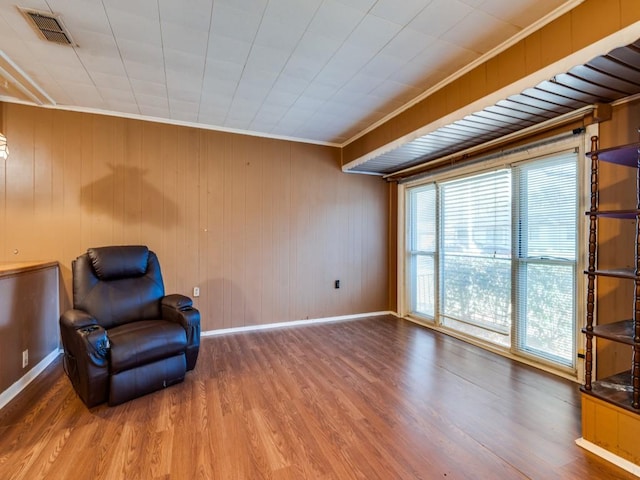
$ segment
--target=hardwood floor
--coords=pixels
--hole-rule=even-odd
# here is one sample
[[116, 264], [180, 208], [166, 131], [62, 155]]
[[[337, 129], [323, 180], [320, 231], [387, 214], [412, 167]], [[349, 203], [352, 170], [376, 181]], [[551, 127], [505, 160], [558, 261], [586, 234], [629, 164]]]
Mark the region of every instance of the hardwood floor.
[[0, 413], [0, 478], [5, 479], [275, 479], [627, 479], [636, 478], [576, 446], [573, 441], [580, 436], [580, 409], [577, 385], [485, 351], [452, 338], [392, 317], [374, 318], [203, 338], [198, 365], [181, 384], [113, 408], [101, 406], [88, 410], [75, 395], [58, 360]]

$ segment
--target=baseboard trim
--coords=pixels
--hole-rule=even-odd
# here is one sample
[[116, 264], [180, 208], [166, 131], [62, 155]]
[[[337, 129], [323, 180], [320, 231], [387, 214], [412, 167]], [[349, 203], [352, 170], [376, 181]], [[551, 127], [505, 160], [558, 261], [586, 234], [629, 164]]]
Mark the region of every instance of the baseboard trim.
[[202, 337], [223, 335], [233, 333], [248, 332], [281, 328], [286, 327], [300, 326], [341, 321], [355, 320], [368, 317], [388, 315], [398, 316], [394, 312], [388, 311], [379, 311], [377, 312], [372, 312], [359, 314], [320, 318], [299, 320], [295, 320], [287, 322], [282, 322], [259, 325], [254, 325], [205, 331], [201, 332]]
[[4, 408], [8, 403], [12, 400], [52, 363], [62, 351], [58, 349], [56, 349], [49, 354], [22, 377], [3, 392], [0, 395], [0, 409]]
[[636, 476], [640, 477], [640, 466], [633, 463], [589, 441], [587, 441], [583, 437], [576, 439], [575, 443], [582, 448], [604, 459]]

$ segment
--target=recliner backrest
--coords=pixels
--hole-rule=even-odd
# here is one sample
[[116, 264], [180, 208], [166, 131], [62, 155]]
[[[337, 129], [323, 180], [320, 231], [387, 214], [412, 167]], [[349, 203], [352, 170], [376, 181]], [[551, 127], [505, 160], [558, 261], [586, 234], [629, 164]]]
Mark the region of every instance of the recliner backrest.
[[107, 329], [133, 321], [161, 318], [160, 300], [164, 295], [164, 287], [159, 262], [156, 255], [145, 246], [112, 246], [88, 249], [87, 253], [80, 256], [73, 262], [73, 298], [74, 308], [86, 311], [94, 317], [100, 325]]

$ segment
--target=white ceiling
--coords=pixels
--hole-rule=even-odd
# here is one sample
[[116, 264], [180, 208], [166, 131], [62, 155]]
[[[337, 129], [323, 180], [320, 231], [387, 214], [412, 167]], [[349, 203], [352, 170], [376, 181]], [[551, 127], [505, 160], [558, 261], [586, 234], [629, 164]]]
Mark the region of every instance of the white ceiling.
[[[342, 145], [447, 78], [490, 54], [503, 43], [547, 22], [578, 2], [557, 0], [49, 0], [26, 0], [18, 6], [59, 14], [75, 41], [76, 47], [58, 45], [41, 39], [12, 1], [0, 0], [0, 52], [19, 67], [58, 107], [120, 114], [314, 142]], [[0, 98], [12, 102], [8, 95]]]

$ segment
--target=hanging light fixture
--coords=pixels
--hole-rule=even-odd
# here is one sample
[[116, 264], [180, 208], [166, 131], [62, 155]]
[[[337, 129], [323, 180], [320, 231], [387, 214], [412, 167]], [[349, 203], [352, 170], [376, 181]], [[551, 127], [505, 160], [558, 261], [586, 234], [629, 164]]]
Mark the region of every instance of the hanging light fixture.
[[0, 158], [5, 160], [8, 158], [9, 152], [6, 136], [2, 133], [0, 133]]

